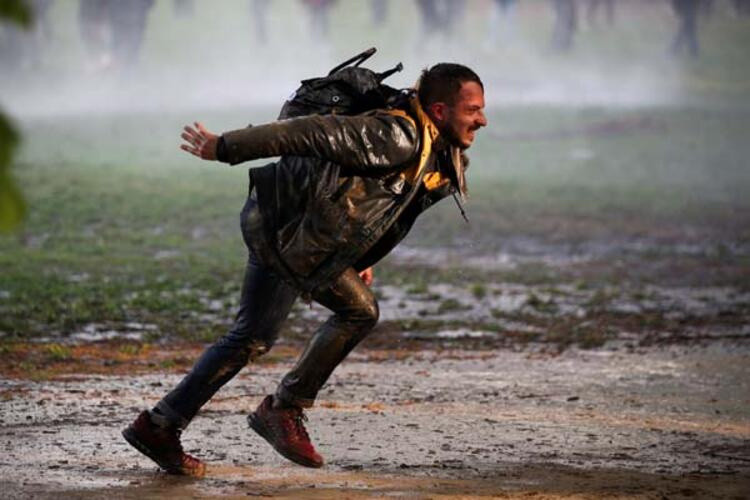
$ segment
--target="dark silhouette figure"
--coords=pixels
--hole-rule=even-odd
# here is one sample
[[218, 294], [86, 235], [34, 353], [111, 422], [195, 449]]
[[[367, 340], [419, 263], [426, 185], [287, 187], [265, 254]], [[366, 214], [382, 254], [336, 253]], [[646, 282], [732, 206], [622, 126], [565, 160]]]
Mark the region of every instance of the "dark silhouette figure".
[[574, 0], [552, 0], [555, 19], [551, 43], [552, 49], [563, 52], [572, 49], [574, 35], [578, 25], [576, 4]]
[[699, 45], [697, 37], [697, 17], [700, 6], [700, 0], [671, 0], [672, 7], [679, 20], [678, 30], [671, 45], [670, 50], [674, 55], [678, 55], [686, 51], [692, 57], [697, 57], [699, 53]]

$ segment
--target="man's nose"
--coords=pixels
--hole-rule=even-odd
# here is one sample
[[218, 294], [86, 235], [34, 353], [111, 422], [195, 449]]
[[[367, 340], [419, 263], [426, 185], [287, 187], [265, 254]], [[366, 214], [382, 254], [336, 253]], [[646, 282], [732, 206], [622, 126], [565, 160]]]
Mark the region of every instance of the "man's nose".
[[477, 124], [482, 127], [483, 127], [487, 126], [488, 122], [488, 121], [484, 113], [480, 112], [479, 117], [477, 121]]

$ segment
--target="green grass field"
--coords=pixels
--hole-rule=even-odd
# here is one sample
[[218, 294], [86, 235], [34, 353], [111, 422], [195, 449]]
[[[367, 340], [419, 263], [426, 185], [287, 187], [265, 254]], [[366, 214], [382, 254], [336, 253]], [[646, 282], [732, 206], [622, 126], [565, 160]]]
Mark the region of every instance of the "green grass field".
[[[662, 51], [669, 37], [667, 9], [642, 18], [632, 8], [623, 10], [613, 39], [600, 30], [586, 29], [579, 37], [580, 48], [564, 59], [545, 52], [547, 14], [542, 3], [529, 3], [524, 9], [519, 31], [531, 41], [525, 49], [504, 48], [476, 55], [481, 67], [491, 68], [495, 60], [501, 69], [487, 76], [488, 95], [494, 82], [507, 86], [508, 61], [526, 61], [513, 78], [533, 79], [536, 66], [543, 63], [568, 79], [574, 68], [589, 67], [594, 57], [625, 61], [638, 57], [652, 68], [663, 63], [666, 88], [679, 93], [679, 98], [662, 104], [629, 105], [499, 102], [487, 109], [490, 123], [471, 150], [469, 226], [464, 225], [451, 199], [424, 216], [406, 244], [431, 247], [469, 244], [485, 252], [497, 251], [509, 237], [527, 236], [543, 241], [569, 241], [647, 239], [665, 245], [696, 242], [709, 248], [730, 244], [746, 248], [750, 240], [750, 106], [749, 20], [735, 18], [722, 9], [703, 30], [704, 53], [698, 61], [667, 62]], [[277, 109], [263, 107], [238, 109], [134, 112], [19, 118], [25, 141], [13, 171], [30, 204], [28, 217], [18, 233], [0, 236], [0, 332], [8, 337], [23, 338], [69, 334], [89, 323], [122, 324], [128, 322], [155, 323], [161, 333], [200, 339], [210, 337], [212, 327], [199, 317], [216, 301], [235, 301], [246, 254], [238, 228], [238, 215], [246, 193], [246, 168], [200, 162], [178, 150], [180, 127], [197, 118], [218, 130], [272, 119]], [[145, 48], [160, 47], [145, 54], [144, 65], [152, 68], [182, 53], [169, 36], [196, 36], [189, 24], [148, 34]], [[333, 37], [333, 54], [348, 54], [357, 23], [366, 23], [366, 11], [347, 2], [333, 17], [342, 27]], [[60, 31], [62, 52], [73, 61], [80, 49], [69, 31]], [[481, 44], [482, 33], [467, 29], [485, 13], [486, 9], [470, 15], [465, 26], [467, 43]], [[402, 281], [403, 268], [386, 263], [379, 275], [383, 282]], [[414, 11], [410, 10], [390, 26], [386, 35], [399, 32], [414, 24]], [[725, 257], [748, 273], [747, 251]], [[366, 31], [364, 45], [394, 38], [375, 31]], [[153, 22], [167, 22], [168, 6], [159, 1]], [[446, 279], [446, 273], [420, 273], [420, 279]], [[386, 54], [399, 52], [396, 42], [383, 43]], [[530, 49], [538, 49], [532, 62], [523, 59]], [[309, 77], [312, 70], [302, 67], [297, 78]], [[283, 9], [275, 13], [272, 21], [280, 24]], [[58, 63], [49, 63], [43, 71], [53, 71]], [[68, 8], [61, 19], [75, 18]]]

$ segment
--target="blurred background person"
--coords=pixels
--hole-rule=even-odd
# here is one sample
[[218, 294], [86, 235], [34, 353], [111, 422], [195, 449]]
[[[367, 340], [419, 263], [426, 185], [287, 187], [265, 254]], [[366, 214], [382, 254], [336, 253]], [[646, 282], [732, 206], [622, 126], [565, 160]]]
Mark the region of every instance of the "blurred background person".
[[140, 55], [143, 40], [146, 28], [148, 14], [154, 4], [154, 0], [111, 0], [109, 4], [112, 29], [112, 44], [115, 63], [119, 69], [129, 70], [137, 65]]
[[685, 52], [692, 57], [697, 57], [699, 53], [699, 47], [697, 35], [697, 18], [700, 5], [700, 0], [671, 0], [672, 8], [678, 20], [678, 28], [670, 47], [670, 52], [674, 55], [679, 55]]
[[488, 21], [487, 37], [484, 45], [488, 48], [496, 46], [499, 32], [503, 32], [503, 37], [506, 42], [512, 39], [515, 35], [515, 27], [516, 5], [518, 0], [493, 0]]
[[125, 70], [131, 69], [137, 64], [146, 27], [148, 13], [154, 4], [154, 0], [80, 0], [79, 7], [79, 33], [89, 55], [91, 69], [102, 70], [110, 68]]
[[176, 17], [185, 18], [192, 17], [195, 9], [195, 0], [174, 0], [173, 6]]
[[266, 45], [268, 42], [268, 31], [267, 27], [269, 6], [270, 6], [270, 0], [250, 0], [250, 7], [252, 20], [255, 26], [255, 33], [256, 41], [261, 45]]
[[112, 43], [112, 29], [109, 17], [110, 0], [80, 0], [79, 5], [78, 18], [79, 34], [88, 55], [90, 69], [98, 70], [110, 67], [112, 63], [111, 47]]
[[750, 15], [750, 0], [732, 0], [732, 4], [735, 14], [739, 16], [745, 16]]
[[330, 11], [338, 0], [301, 0], [306, 7], [308, 12], [310, 23], [310, 29], [311, 35], [314, 41], [324, 41], [328, 40], [330, 25], [329, 19]]
[[703, 16], [707, 18], [711, 16], [714, 10], [715, 4], [716, 4], [715, 0], [698, 0], [699, 8], [699, 16]]
[[594, 27], [597, 25], [598, 15], [603, 5], [604, 8], [604, 13], [606, 21], [609, 26], [614, 26], [615, 22], [615, 0], [588, 0], [587, 11], [587, 19], [589, 27]]
[[441, 29], [441, 20], [438, 11], [437, 0], [415, 0], [418, 14], [420, 21], [420, 39], [425, 40], [429, 38]]
[[371, 0], [371, 14], [372, 24], [377, 27], [383, 26], [387, 20], [388, 10], [388, 0]]
[[27, 4], [32, 14], [32, 25], [30, 29], [26, 29], [13, 23], [3, 23], [0, 29], [0, 59], [4, 66], [17, 70], [23, 70], [37, 68], [42, 64], [46, 47], [51, 39], [52, 33], [49, 12], [54, 0], [27, 0]]
[[445, 39], [449, 39], [454, 35], [456, 28], [462, 24], [466, 11], [466, 0], [416, 0], [416, 6], [421, 22], [421, 34], [419, 42], [420, 44], [432, 37], [439, 35]]
[[443, 0], [442, 5], [444, 13], [444, 20], [446, 33], [449, 38], [453, 36], [461, 27], [467, 11], [467, 0]]
[[554, 13], [554, 24], [551, 42], [551, 46], [553, 50], [562, 52], [570, 50], [572, 48], [574, 36], [578, 26], [577, 13], [575, 0], [551, 0]]

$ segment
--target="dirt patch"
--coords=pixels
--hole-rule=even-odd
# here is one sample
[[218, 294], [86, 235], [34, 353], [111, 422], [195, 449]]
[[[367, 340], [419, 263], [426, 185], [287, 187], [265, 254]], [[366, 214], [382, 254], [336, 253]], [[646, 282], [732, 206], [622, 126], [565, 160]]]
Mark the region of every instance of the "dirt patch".
[[0, 424], [5, 458], [0, 464], [4, 495], [10, 498], [68, 496], [87, 498], [114, 495], [119, 498], [273, 496], [279, 497], [354, 498], [389, 495], [428, 497], [466, 497], [599, 498], [606, 496], [633, 498], [742, 498], [750, 487], [750, 347], [745, 343], [716, 342], [709, 347], [652, 347], [635, 352], [617, 348], [588, 351], [571, 348], [558, 355], [527, 351], [422, 350], [418, 352], [359, 349], [336, 371], [310, 415], [309, 432], [328, 462], [324, 469], [311, 471], [288, 463], [248, 429], [245, 418], [291, 366], [292, 359], [248, 367], [210, 402], [183, 435], [186, 448], [209, 462], [208, 478], [198, 482], [165, 475], [123, 441], [118, 432], [142, 409], [151, 405], [181, 379], [178, 373], [70, 375], [43, 382], [3, 379]]
[[[77, 343], [73, 340], [58, 342], [7, 342], [0, 344], [2, 359], [0, 363], [0, 376], [6, 379], [28, 379], [38, 381], [59, 379], [65, 377], [80, 375], [84, 378], [90, 375], [130, 375], [153, 373], [183, 373], [190, 368], [205, 347], [201, 343], [178, 341], [155, 344], [146, 342], [116, 339], [91, 343]], [[273, 354], [260, 359], [258, 363], [274, 363], [284, 359], [291, 359], [299, 353], [299, 346], [285, 345], [283, 343], [274, 349]], [[4, 393], [0, 392], [0, 400]]]

